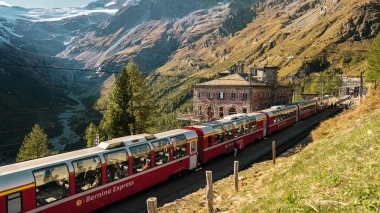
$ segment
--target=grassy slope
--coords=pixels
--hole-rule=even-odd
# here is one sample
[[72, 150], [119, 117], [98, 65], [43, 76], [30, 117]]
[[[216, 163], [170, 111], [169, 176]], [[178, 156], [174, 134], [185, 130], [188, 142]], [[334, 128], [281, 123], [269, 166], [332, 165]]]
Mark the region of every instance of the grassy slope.
[[[325, 121], [312, 134], [314, 142], [310, 144], [301, 152], [290, 157], [279, 158], [274, 166], [270, 161], [253, 165], [250, 169], [239, 172], [239, 192], [234, 193], [233, 175], [214, 184], [214, 209], [218, 212], [380, 212], [380, 164], [378, 155], [380, 151], [379, 141], [380, 137], [380, 91], [377, 90], [366, 96], [361, 105], [353, 110], [347, 111], [334, 118]], [[196, 192], [159, 209], [159, 212], [208, 212], [205, 197], [205, 188]]]

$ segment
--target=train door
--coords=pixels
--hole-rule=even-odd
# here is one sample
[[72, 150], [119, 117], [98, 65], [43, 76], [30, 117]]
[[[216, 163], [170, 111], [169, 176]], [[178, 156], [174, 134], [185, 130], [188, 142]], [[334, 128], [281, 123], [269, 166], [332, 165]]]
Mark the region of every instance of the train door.
[[190, 169], [195, 169], [197, 166], [197, 140], [194, 140], [190, 141], [190, 153], [189, 158], [190, 156], [190, 160], [189, 163], [190, 161], [189, 169], [192, 170]]
[[263, 119], [263, 137], [266, 137], [267, 135], [267, 119]]

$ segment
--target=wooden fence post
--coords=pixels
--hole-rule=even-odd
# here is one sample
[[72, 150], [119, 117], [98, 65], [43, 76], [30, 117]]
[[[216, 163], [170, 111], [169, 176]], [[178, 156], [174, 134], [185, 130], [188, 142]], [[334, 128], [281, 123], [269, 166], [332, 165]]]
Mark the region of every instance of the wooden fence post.
[[239, 165], [239, 161], [234, 161], [234, 180], [235, 188], [235, 192], [238, 192], [238, 175]]
[[274, 140], [272, 143], [272, 152], [273, 164], [275, 164], [276, 152], [276, 143]]
[[213, 212], [213, 188], [212, 175], [212, 171], [206, 171], [207, 188], [206, 189], [206, 198], [208, 207], [208, 211], [211, 213]]
[[155, 197], [150, 197], [152, 198], [148, 198], [147, 201], [147, 209], [148, 213], [158, 213], [157, 204], [157, 198]]

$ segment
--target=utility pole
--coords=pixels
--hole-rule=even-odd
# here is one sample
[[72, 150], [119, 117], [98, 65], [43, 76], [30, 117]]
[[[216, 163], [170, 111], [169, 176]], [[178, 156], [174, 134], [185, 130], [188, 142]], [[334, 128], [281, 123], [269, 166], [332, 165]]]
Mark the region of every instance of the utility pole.
[[363, 72], [360, 72], [360, 92], [359, 90], [360, 96], [360, 103], [362, 101], [363, 97]]
[[[293, 63], [294, 55], [292, 55], [285, 58], [292, 60], [291, 61], [291, 65], [290, 63], [291, 70], [290, 75], [290, 79], [292, 87], [294, 87], [293, 82]], [[295, 96], [294, 98], [295, 94], [294, 89], [292, 89], [292, 101], [291, 101], [292, 103], [295, 102]]]

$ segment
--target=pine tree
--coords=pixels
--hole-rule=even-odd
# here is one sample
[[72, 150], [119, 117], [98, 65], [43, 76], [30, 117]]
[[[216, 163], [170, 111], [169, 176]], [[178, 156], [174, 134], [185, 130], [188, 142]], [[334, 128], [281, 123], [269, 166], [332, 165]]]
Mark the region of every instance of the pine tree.
[[16, 162], [28, 160], [37, 158], [44, 157], [50, 154], [50, 151], [48, 147], [48, 138], [47, 136], [38, 124], [35, 124], [30, 133], [26, 136], [25, 137], [17, 155]]
[[94, 142], [96, 138], [96, 134], [98, 134], [98, 130], [97, 126], [93, 123], [91, 122], [89, 126], [86, 128], [85, 133], [84, 139], [85, 139], [87, 143], [87, 147], [92, 147], [94, 146]]
[[142, 76], [139, 68], [132, 60], [122, 70], [120, 74], [116, 79], [115, 86], [112, 97], [109, 100], [111, 103], [108, 110], [104, 114], [100, 126], [107, 136], [108, 139], [134, 134], [142, 133], [147, 131], [153, 126], [152, 119], [153, 115], [155, 115], [156, 104], [152, 100], [151, 90], [149, 90], [146, 81]]
[[380, 79], [380, 34], [378, 34], [376, 38], [374, 40], [370, 49], [368, 53], [367, 60], [367, 70], [365, 74], [366, 80], [367, 81], [375, 81], [373, 80], [379, 81]]
[[132, 96], [130, 106], [130, 112], [134, 118], [134, 122], [130, 124], [131, 132], [133, 134], [138, 134], [150, 131], [154, 124], [153, 122], [154, 116], [158, 115], [156, 112], [158, 108], [156, 103], [152, 97], [152, 91], [148, 87], [147, 81], [143, 78], [138, 66], [135, 63], [131, 62], [127, 66], [127, 70], [130, 77], [130, 83], [132, 91]]

